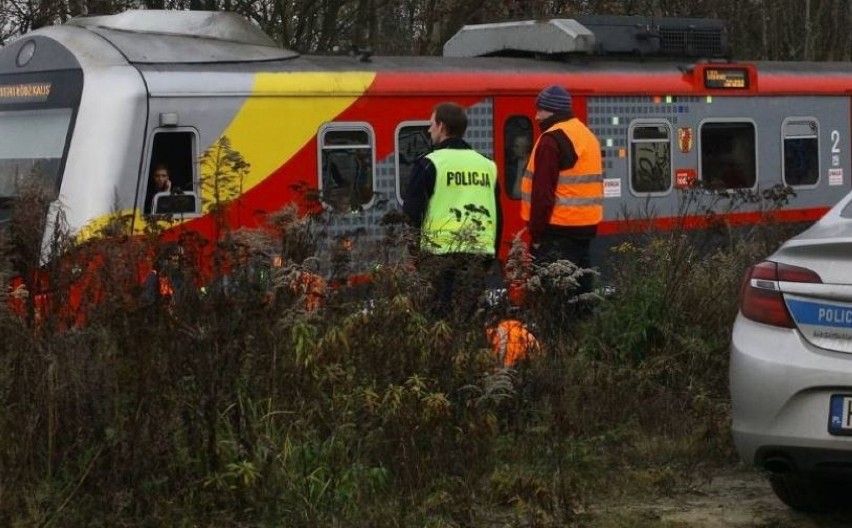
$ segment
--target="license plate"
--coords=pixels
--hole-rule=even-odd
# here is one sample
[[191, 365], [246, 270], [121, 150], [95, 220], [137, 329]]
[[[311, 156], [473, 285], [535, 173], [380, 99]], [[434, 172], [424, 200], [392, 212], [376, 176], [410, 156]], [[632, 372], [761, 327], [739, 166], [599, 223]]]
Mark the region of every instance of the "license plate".
[[852, 395], [844, 394], [832, 395], [830, 401], [830, 414], [829, 419], [828, 432], [833, 435], [852, 435]]

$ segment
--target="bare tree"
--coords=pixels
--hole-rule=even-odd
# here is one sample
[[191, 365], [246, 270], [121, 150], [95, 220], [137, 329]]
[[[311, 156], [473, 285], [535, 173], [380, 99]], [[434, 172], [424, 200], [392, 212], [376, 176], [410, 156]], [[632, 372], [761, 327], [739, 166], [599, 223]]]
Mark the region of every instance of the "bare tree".
[[729, 38], [737, 58], [785, 60], [852, 60], [852, 0], [3, 0], [0, 4], [0, 42], [45, 25], [63, 22], [72, 16], [114, 13], [130, 8], [233, 10], [254, 21], [282, 46], [304, 53], [331, 52], [336, 48], [369, 47], [379, 54], [438, 54], [449, 37], [465, 24], [539, 18], [561, 17], [568, 18], [583, 14], [600, 14], [719, 18], [728, 22]]

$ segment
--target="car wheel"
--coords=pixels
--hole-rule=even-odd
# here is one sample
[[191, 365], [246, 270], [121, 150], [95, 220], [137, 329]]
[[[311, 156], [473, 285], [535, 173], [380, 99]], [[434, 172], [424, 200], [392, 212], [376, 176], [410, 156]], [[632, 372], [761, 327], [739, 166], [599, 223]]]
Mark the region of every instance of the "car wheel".
[[845, 483], [821, 476], [793, 471], [793, 472], [770, 474], [769, 481], [774, 492], [779, 499], [793, 509], [805, 512], [827, 512], [835, 509], [841, 504], [842, 492], [846, 487]]

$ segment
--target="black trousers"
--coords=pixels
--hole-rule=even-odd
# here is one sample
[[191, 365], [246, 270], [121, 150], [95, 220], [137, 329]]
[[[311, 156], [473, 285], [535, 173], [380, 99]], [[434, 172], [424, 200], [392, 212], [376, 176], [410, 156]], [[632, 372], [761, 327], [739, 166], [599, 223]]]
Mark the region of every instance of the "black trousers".
[[465, 320], [473, 316], [480, 306], [486, 286], [486, 280], [494, 262], [494, 257], [479, 254], [463, 253], [453, 253], [441, 255], [425, 254], [419, 258], [418, 268], [430, 282], [433, 288], [433, 314], [439, 318], [457, 318]]
[[[559, 260], [567, 260], [579, 267], [587, 269], [591, 267], [590, 256], [590, 246], [593, 239], [559, 235], [543, 234], [540, 239], [538, 247], [535, 247], [530, 251], [536, 265], [545, 266]], [[580, 289], [584, 292], [592, 292], [593, 283], [591, 274], [586, 274], [581, 280]]]
[[[590, 247], [593, 237], [587, 237], [545, 233], [540, 237], [538, 247], [531, 248], [532, 261], [538, 266], [545, 266], [559, 260], [568, 260], [580, 268], [587, 269], [591, 268], [590, 253]], [[578, 287], [572, 291], [560, 293], [571, 295], [578, 295], [592, 292], [594, 288], [594, 277], [591, 273], [587, 273], [578, 278]], [[562, 311], [568, 316], [583, 315], [589, 311], [590, 307], [587, 302], [580, 302], [569, 304], [565, 303]]]

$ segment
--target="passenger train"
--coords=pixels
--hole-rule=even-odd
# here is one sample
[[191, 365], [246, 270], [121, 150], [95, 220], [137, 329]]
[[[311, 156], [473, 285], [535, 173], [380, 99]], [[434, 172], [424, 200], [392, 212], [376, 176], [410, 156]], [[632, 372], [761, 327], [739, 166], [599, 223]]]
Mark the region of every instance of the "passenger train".
[[[307, 188], [320, 198], [332, 237], [359, 237], [367, 246], [382, 236], [381, 218], [402, 205], [413, 161], [429, 149], [428, 120], [435, 104], [450, 100], [467, 107], [470, 123], [465, 139], [498, 164], [505, 242], [523, 228], [519, 215], [519, 170], [539, 132], [533, 118], [535, 97], [544, 86], [560, 83], [572, 93], [574, 111], [600, 138], [604, 161], [605, 217], [599, 229], [600, 245], [634, 227], [638, 211], [653, 211], [655, 226], [667, 227], [682, 219], [683, 191], [702, 183], [699, 199], [711, 204], [721, 189], [761, 191], [780, 184], [793, 187], [795, 195], [776, 218], [792, 222], [813, 222], [850, 190], [850, 124], [852, 108], [852, 67], [847, 63], [740, 62], [731, 60], [724, 25], [713, 20], [636, 17], [587, 17], [466, 26], [447, 43], [441, 57], [381, 57], [362, 52], [322, 56], [302, 55], [282, 48], [249, 21], [228, 12], [134, 10], [111, 16], [82, 17], [23, 35], [0, 50], [0, 223], [8, 220], [11, 205], [27, 180], [46, 184], [74, 232], [85, 239], [118, 211], [128, 219], [128, 232], [141, 232], [149, 215], [169, 214], [177, 227], [215, 236], [211, 206], [223, 196], [213, 181], [223, 174], [228, 177], [229, 225], [253, 227], [290, 202], [304, 203]], [[156, 193], [149, 181], [156, 165], [167, 164], [177, 193]], [[761, 204], [746, 204], [726, 217], [734, 224], [761, 221]], [[214, 159], [230, 152], [224, 173]]]

